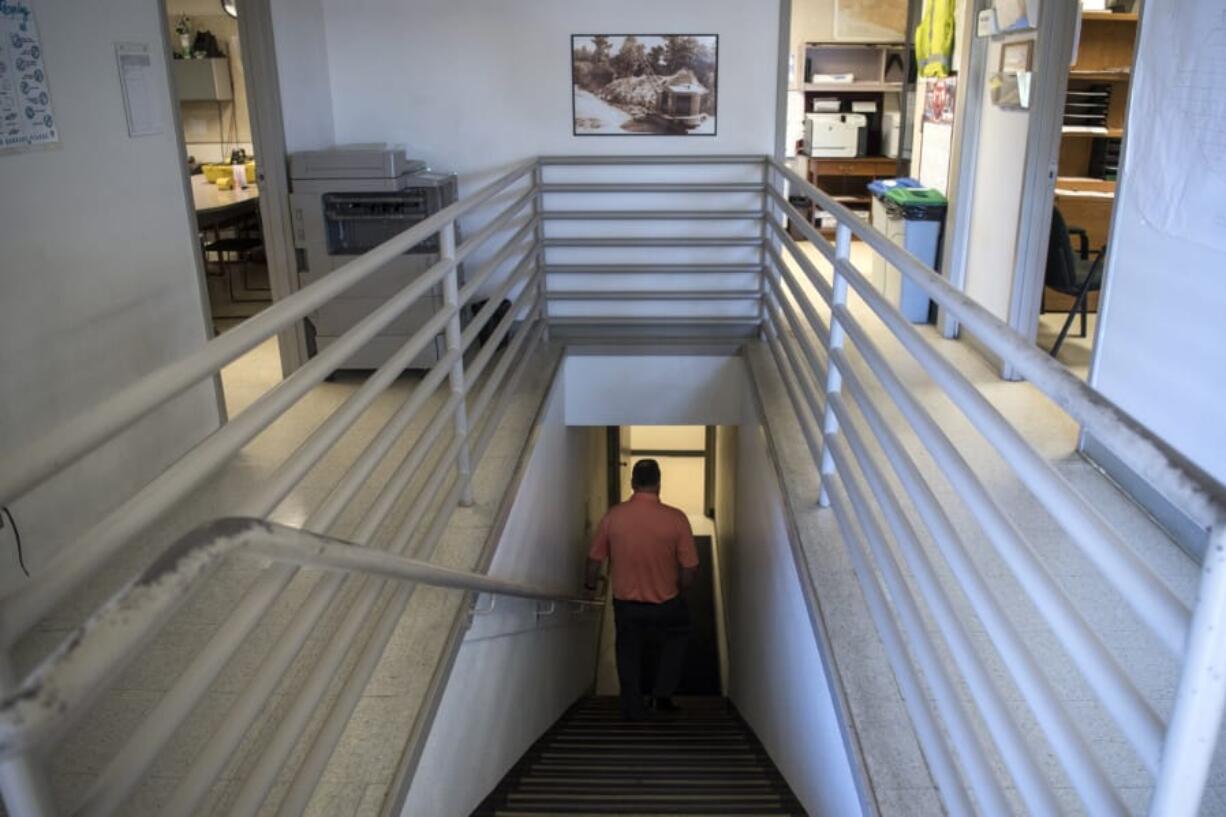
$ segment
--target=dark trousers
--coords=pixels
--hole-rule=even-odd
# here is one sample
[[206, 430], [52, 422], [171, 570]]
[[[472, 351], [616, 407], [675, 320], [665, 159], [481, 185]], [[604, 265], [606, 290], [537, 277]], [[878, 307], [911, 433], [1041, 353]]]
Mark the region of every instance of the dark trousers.
[[657, 697], [669, 697], [675, 692], [681, 677], [686, 643], [691, 629], [688, 608], [682, 598], [676, 597], [661, 604], [614, 599], [616, 638], [616, 651], [622, 712], [629, 716], [641, 715], [643, 711], [642, 668], [644, 643], [652, 636], [659, 639], [659, 661], [656, 669], [652, 694]]

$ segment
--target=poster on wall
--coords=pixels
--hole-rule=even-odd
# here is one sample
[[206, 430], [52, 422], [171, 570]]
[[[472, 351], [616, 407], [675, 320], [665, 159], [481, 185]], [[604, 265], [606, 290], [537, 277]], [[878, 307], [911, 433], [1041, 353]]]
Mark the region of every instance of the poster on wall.
[[58, 130], [53, 113], [41, 42], [30, 0], [0, 0], [0, 151], [20, 150], [38, 145], [49, 145], [59, 142]]
[[906, 38], [906, 25], [908, 17], [908, 0], [834, 0], [834, 39], [844, 41], [892, 42], [903, 42]]
[[718, 35], [663, 35], [597, 34], [571, 36], [573, 134], [577, 136], [714, 136], [717, 130]]
[[953, 125], [956, 94], [956, 78], [930, 79], [926, 82], [923, 117], [925, 122]]

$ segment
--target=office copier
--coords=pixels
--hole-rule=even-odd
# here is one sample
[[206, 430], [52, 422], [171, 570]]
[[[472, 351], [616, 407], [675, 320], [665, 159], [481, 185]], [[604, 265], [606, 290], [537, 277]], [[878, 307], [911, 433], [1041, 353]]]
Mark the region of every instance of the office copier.
[[[454, 202], [457, 196], [456, 175], [430, 172], [423, 161], [410, 160], [402, 150], [379, 145], [361, 145], [295, 153], [290, 156], [291, 208], [300, 287], [313, 282]], [[307, 350], [311, 357], [326, 348], [351, 327], [438, 261], [438, 237], [434, 235], [307, 316]], [[380, 366], [442, 307], [441, 287], [435, 287], [344, 363], [342, 368], [369, 369]], [[409, 364], [409, 368], [427, 368], [446, 352], [439, 337]]]

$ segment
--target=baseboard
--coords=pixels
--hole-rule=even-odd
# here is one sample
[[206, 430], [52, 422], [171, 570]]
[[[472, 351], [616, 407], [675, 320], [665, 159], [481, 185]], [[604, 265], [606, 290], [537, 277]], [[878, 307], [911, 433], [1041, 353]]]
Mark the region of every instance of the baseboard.
[[1163, 528], [1172, 539], [1198, 563], [1202, 562], [1207, 545], [1208, 531], [1200, 525], [1187, 513], [1151, 487], [1145, 480], [1129, 467], [1091, 434], [1087, 432], [1082, 436], [1081, 453], [1150, 515], [1159, 526]]

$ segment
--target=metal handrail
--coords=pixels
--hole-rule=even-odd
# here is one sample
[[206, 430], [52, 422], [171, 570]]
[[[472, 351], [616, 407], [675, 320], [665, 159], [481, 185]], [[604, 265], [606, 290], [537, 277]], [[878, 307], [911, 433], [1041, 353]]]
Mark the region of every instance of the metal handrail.
[[[1095, 814], [1123, 813], [1118, 795], [968, 553], [969, 536], [956, 528], [866, 387], [876, 381], [967, 506], [984, 542], [1000, 555], [1157, 782], [1150, 815], [1191, 817], [1199, 803], [1226, 701], [1226, 643], [1215, 636], [1226, 613], [1226, 490], [923, 264], [774, 158], [750, 155], [542, 157], [521, 163], [501, 178], [205, 345], [182, 362], [155, 372], [17, 453], [0, 477], [0, 498], [15, 498], [60, 472], [143, 417], [432, 235], [439, 235], [439, 261], [343, 336], [77, 538], [23, 588], [0, 602], [0, 646], [9, 647], [112, 556], [206, 479], [427, 291], [442, 290], [443, 306], [298, 446], [231, 519], [197, 532], [168, 549], [27, 679], [14, 679], [0, 654], [0, 790], [32, 815], [55, 814], [38, 761], [184, 598], [233, 549], [272, 559], [208, 643], [87, 787], [73, 814], [113, 815], [227, 662], [284, 591], [301, 565], [327, 569], [195, 757], [163, 814], [192, 814], [324, 615], [340, 621], [254, 760], [232, 803], [233, 815], [255, 815], [299, 742], [306, 748], [276, 813], [290, 815], [304, 809], [419, 582], [579, 604], [585, 599], [428, 564], [457, 506], [471, 500], [471, 479], [521, 378], [547, 334], [578, 324], [687, 327], [694, 338], [726, 338], [729, 331], [756, 331], [777, 369], [818, 475], [819, 500], [830, 504], [947, 809], [957, 814], [1002, 807], [1002, 781], [985, 754], [994, 747], [1027, 808], [1038, 815], [1058, 812], [1050, 784], [953, 610], [920, 539], [931, 538], [1083, 802]], [[1111, 450], [1210, 531], [1198, 601], [1190, 611], [963, 376], [888, 303], [850, 260], [851, 236], [862, 239]], [[938, 423], [897, 374], [847, 301], [853, 292], [1007, 463], [1182, 665], [1178, 696], [1169, 723], [1156, 715]], [[430, 341], [442, 335], [446, 349], [309, 515], [301, 531], [263, 523]], [[743, 166], [749, 174], [646, 181], [605, 173], [585, 182], [583, 167]], [[654, 258], [648, 263], [562, 261], [553, 253], [623, 249], [705, 252], [708, 260]], [[833, 246], [789, 204], [788, 191], [808, 197], [839, 222]], [[344, 543], [334, 526], [380, 469], [390, 472]], [[601, 196], [622, 193], [673, 196], [665, 207], [641, 209], [601, 208]], [[464, 243], [455, 242], [455, 220], [487, 203], [498, 209]], [[391, 452], [446, 382], [438, 407], [404, 451]], [[829, 281], [783, 226], [787, 217], [833, 270]], [[686, 221], [730, 222], [728, 232], [705, 238], [683, 234]], [[587, 286], [604, 275], [652, 275], [646, 287]], [[339, 688], [318, 730], [303, 737], [328, 688]], [[600, 222], [607, 228], [585, 238], [549, 228]], [[484, 261], [461, 286], [458, 267], [483, 247]], [[459, 315], [481, 290], [490, 300], [465, 326]], [[662, 226], [651, 236], [618, 234], [616, 228], [654, 222]], [[605, 310], [620, 300], [648, 310], [620, 315]], [[584, 276], [582, 285], [549, 286], [550, 276]], [[707, 277], [691, 292], [671, 275]], [[704, 196], [694, 210], [676, 205], [676, 196]], [[926, 608], [937, 625], [931, 633], [918, 624]], [[983, 718], [983, 735], [974, 730], [970, 706]], [[513, 307], [496, 321], [498, 305], [509, 297]], [[734, 277], [756, 275], [756, 290]], [[884, 456], [878, 461], [862, 423]], [[392, 508], [408, 505], [393, 526]], [[405, 492], [428, 464], [411, 497]], [[938, 644], [954, 659], [945, 667]]]
[[91, 615], [78, 632], [38, 666], [0, 711], [0, 762], [50, 745], [80, 718], [103, 689], [122, 671], [225, 556], [238, 551], [295, 566], [382, 577], [404, 582], [586, 607], [600, 607], [604, 601], [547, 588], [444, 567], [258, 518], [222, 518], [201, 526], [177, 541], [159, 559]]
[[[885, 236], [777, 160], [769, 157], [763, 301], [764, 337], [818, 472], [822, 504], [831, 505], [900, 685], [909, 686], [916, 669], [908, 652], [915, 653], [946, 728], [935, 730], [929, 710], [903, 694], [948, 811], [966, 813], [962, 785], [972, 788], [981, 807], [992, 813], [997, 781], [975, 764], [978, 741], [965, 737], [959, 710], [930, 655], [922, 629], [909, 633], [905, 648], [887, 609], [892, 606], [904, 627], [918, 619], [920, 600], [931, 612], [1012, 779], [1033, 814], [1057, 814], [1049, 782], [1038, 776], [1036, 762], [965, 639], [897, 495], [858, 431], [850, 407], [858, 408], [932, 540], [936, 543], [1087, 809], [1093, 814], [1123, 814], [1122, 803], [979, 572], [907, 450], [877, 410], [847, 352], [853, 346], [984, 531], [1156, 780], [1149, 813], [1155, 817], [1196, 814], [1226, 703], [1226, 645], [1215, 634], [1226, 613], [1226, 501], [1226, 490], [1089, 387]], [[914, 329], [850, 261], [851, 235], [863, 240], [1098, 439], [1206, 527], [1209, 541], [1196, 608], [1190, 611], [1149, 569], [1110, 527], [933, 346]], [[1108, 581], [1182, 663], [1179, 694], [1169, 724], [1162, 721], [1092, 631], [954, 445], [902, 381], [846, 303], [852, 290], [1001, 455]], [[833, 246], [791, 205], [784, 186], [836, 217], [836, 240]], [[785, 217], [831, 264], [833, 281], [828, 283], [783, 227]], [[895, 551], [902, 556], [918, 586], [916, 597], [899, 574]], [[788, 262], [794, 263], [818, 297], [813, 302]], [[949, 761], [953, 754], [963, 759], [961, 774]], [[884, 518], [895, 546], [880, 525]]]

